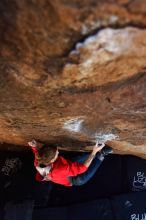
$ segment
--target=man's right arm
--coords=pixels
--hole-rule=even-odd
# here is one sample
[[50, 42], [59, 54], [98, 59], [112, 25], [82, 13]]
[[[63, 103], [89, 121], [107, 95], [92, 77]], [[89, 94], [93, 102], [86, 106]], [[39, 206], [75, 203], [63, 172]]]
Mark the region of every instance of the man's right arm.
[[85, 160], [84, 165], [87, 167], [89, 167], [91, 163], [96, 155], [96, 153], [100, 151], [105, 145], [103, 143], [101, 146], [97, 145], [94, 146], [92, 151], [90, 155], [89, 153], [89, 157]]
[[[104, 146], [104, 144], [103, 144], [100, 146], [98, 146], [98, 144], [94, 146], [92, 151], [91, 154], [89, 154], [88, 158], [83, 162], [85, 163], [74, 162], [68, 161], [63, 167], [62, 171], [66, 173], [67, 176], [76, 176], [80, 174], [85, 172], [87, 170], [95, 156], [97, 152], [99, 152]], [[66, 161], [64, 158], [62, 159]], [[61, 173], [61, 168], [60, 171]], [[60, 158], [62, 158], [61, 156]]]
[[85, 161], [84, 164], [86, 167], [89, 167], [94, 158], [96, 154], [91, 153]]

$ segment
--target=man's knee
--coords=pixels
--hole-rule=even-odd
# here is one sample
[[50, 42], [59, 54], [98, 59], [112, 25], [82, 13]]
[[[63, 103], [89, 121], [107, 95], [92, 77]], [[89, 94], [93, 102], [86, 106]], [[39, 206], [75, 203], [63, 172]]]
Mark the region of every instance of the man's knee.
[[76, 186], [80, 186], [85, 184], [86, 182], [83, 178], [77, 177], [75, 178], [73, 178], [72, 181], [72, 185]]

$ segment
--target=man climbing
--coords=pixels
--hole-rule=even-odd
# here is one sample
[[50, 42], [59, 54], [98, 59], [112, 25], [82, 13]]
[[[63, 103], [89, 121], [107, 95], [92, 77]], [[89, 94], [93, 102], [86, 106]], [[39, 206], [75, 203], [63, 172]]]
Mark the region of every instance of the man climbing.
[[89, 181], [93, 176], [103, 161], [105, 156], [111, 153], [112, 153], [112, 148], [104, 146], [106, 145], [102, 143], [101, 146], [98, 142], [94, 147], [91, 153], [84, 153], [84, 154], [74, 158], [71, 160], [66, 159], [62, 156], [58, 156], [59, 152], [57, 147], [52, 148], [54, 147], [45, 146], [41, 143], [34, 140], [30, 141], [32, 142], [28, 142], [28, 144], [32, 149], [35, 157], [34, 162], [34, 167], [35, 165], [37, 171], [36, 176], [36, 180], [39, 181], [52, 181], [52, 182], [66, 186], [77, 186], [82, 185]]

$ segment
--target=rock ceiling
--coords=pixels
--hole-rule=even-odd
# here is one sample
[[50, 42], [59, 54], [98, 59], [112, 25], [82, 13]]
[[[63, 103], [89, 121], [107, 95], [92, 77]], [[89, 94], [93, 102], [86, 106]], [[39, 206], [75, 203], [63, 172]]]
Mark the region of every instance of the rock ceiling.
[[86, 0], [82, 1], [78, 0], [56, 0], [52, 1], [46, 0], [21, 0], [23, 1], [14, 0], [10, 1], [0, 0], [0, 37], [0, 142], [19, 145], [27, 145], [27, 141], [33, 138], [49, 143], [58, 144], [61, 149], [70, 150], [90, 150], [92, 145], [96, 140], [103, 141], [114, 148], [115, 152], [123, 154], [131, 154], [140, 156], [146, 158], [146, 0]]

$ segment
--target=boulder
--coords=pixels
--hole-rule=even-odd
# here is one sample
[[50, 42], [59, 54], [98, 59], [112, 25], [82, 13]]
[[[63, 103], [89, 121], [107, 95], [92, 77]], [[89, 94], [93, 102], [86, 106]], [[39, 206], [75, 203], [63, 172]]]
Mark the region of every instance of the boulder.
[[27, 145], [28, 140], [35, 138], [47, 143], [57, 144], [61, 149], [79, 151], [89, 151], [96, 141], [103, 142], [114, 148], [115, 153], [135, 155], [146, 158], [146, 61], [146, 2], [135, 0], [111, 0], [87, 0], [83, 1], [75, 0], [68, 1], [64, 0], [45, 1], [37, 0], [24, 0], [20, 1], [16, 0], [9, 1], [1, 0], [0, 5], [0, 122], [0, 139], [1, 143], [5, 143], [23, 146]]

